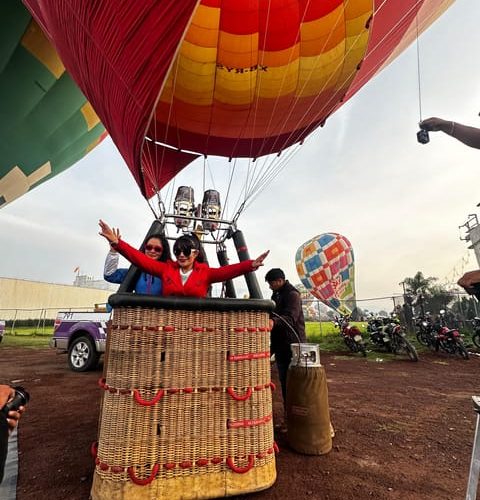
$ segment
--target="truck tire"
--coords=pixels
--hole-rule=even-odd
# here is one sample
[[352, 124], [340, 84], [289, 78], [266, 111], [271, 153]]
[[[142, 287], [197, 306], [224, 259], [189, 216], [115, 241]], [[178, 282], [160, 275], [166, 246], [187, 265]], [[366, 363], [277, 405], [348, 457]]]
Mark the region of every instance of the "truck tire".
[[81, 336], [74, 339], [70, 345], [68, 351], [68, 363], [71, 370], [77, 372], [83, 372], [94, 369], [97, 365], [99, 359], [99, 355], [96, 351], [92, 340], [87, 336]]

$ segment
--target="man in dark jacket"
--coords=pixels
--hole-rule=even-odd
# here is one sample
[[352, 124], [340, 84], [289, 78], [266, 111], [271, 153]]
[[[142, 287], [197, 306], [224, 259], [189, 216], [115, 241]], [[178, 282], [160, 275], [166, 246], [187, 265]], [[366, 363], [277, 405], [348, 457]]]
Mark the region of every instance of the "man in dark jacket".
[[273, 268], [266, 274], [265, 279], [273, 293], [271, 298], [276, 303], [275, 313], [272, 317], [271, 344], [271, 353], [275, 354], [275, 358], [279, 375], [284, 403], [286, 403], [286, 384], [288, 368], [292, 357], [290, 345], [293, 343], [302, 343], [306, 342], [304, 317], [302, 307], [300, 292], [286, 280], [284, 272], [278, 268]]

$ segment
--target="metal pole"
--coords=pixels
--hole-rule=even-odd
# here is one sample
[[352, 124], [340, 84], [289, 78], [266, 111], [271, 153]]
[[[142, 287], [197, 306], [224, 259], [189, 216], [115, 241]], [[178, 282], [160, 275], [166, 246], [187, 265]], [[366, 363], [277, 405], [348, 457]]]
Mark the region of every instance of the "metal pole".
[[[227, 251], [224, 245], [217, 245], [217, 256], [220, 266], [228, 265], [229, 261], [228, 258]], [[227, 280], [225, 283], [225, 296], [228, 298], [236, 298], [236, 293], [234, 284], [232, 280]]]
[[[248, 249], [242, 231], [236, 230], [232, 235], [232, 237], [237, 253], [239, 260], [242, 261], [249, 260], [250, 258]], [[245, 278], [250, 297], [250, 298], [255, 299], [263, 299], [262, 295], [256, 276], [254, 272], [249, 273], [245, 274]]]
[[466, 500], [476, 500], [478, 483], [480, 468], [480, 434], [479, 430], [480, 410], [480, 396], [473, 396], [472, 398], [474, 406], [474, 410], [477, 414], [477, 418], [474, 441], [471, 460], [469, 476], [467, 489]]

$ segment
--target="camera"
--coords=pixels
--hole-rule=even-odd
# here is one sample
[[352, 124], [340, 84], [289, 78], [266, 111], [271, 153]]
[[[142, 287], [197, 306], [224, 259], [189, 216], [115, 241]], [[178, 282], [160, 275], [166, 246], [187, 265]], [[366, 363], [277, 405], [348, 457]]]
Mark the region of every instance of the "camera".
[[24, 406], [29, 402], [30, 396], [28, 392], [22, 387], [17, 386], [12, 388], [15, 390], [15, 394], [13, 398], [5, 404], [5, 406], [0, 410], [6, 417], [9, 411], [17, 411], [20, 406]]
[[422, 144], [427, 144], [429, 141], [429, 134], [427, 130], [422, 129], [417, 132], [417, 141]]

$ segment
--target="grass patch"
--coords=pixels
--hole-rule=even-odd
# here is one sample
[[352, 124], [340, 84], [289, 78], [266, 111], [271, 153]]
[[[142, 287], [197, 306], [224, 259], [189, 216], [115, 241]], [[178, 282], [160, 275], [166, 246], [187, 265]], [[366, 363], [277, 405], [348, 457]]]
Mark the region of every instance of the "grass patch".
[[8, 327], [7, 326], [5, 335], [16, 336], [46, 336], [50, 337], [53, 333], [53, 326], [37, 327], [19, 327], [15, 326], [14, 328]]
[[26, 335], [28, 334], [20, 335], [10, 335], [8, 334], [3, 336], [3, 340], [0, 344], [0, 349], [3, 347], [20, 347], [37, 348], [41, 348], [48, 347], [51, 335]]

